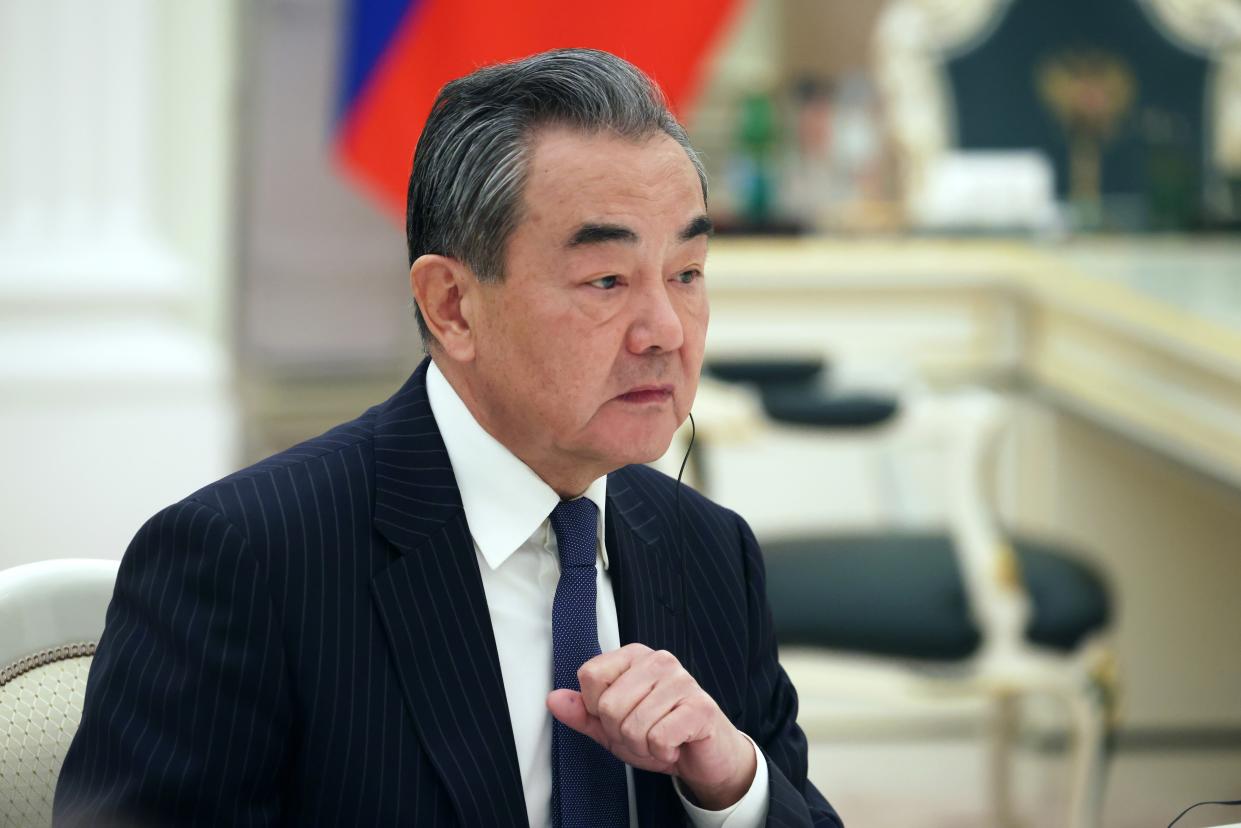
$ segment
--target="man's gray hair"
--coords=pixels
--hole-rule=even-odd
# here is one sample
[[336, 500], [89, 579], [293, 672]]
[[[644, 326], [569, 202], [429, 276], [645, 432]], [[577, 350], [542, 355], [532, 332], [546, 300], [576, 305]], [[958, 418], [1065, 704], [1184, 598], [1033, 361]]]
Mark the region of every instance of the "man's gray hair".
[[[670, 112], [660, 88], [637, 67], [609, 53], [590, 49], [565, 49], [546, 52], [515, 61], [488, 66], [444, 85], [435, 101], [416, 148], [407, 193], [407, 240], [410, 265], [423, 254], [433, 253], [455, 258], [469, 266], [480, 281], [502, 280], [507, 242], [521, 218], [521, 203], [531, 137], [539, 127], [558, 125], [593, 133], [604, 131], [637, 141], [662, 131], [682, 146], [699, 175], [705, 202], [707, 191], [706, 173], [684, 130]], [[424, 343], [429, 342], [429, 332], [415, 304], [415, 314]]]

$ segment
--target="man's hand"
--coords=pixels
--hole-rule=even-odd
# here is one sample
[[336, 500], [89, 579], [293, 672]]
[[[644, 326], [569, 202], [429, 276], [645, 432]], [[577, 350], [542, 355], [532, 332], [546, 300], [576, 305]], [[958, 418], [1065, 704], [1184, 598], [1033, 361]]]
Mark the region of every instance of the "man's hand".
[[739, 801], [752, 784], [756, 769], [756, 750], [669, 651], [654, 651], [641, 644], [631, 644], [588, 660], [577, 672], [582, 692], [563, 689], [553, 691], [547, 698], [547, 707], [559, 721], [597, 741], [624, 762], [636, 768], [675, 775], [691, 790], [702, 808], [719, 811]]

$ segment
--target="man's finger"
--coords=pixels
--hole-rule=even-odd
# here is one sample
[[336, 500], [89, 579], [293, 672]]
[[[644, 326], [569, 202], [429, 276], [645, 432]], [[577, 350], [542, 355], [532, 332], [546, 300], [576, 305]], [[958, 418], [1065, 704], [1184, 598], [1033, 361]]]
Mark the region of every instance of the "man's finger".
[[[648, 735], [652, 726], [697, 690], [697, 685], [689, 675], [666, 677], [629, 710], [618, 728], [618, 733], [636, 753], [649, 756], [654, 754], [650, 747]], [[607, 708], [609, 695], [617, 690], [619, 684], [625, 680], [623, 676], [601, 699], [601, 706]]]
[[639, 658], [650, 652], [650, 648], [641, 644], [633, 643], [612, 651], [607, 652], [586, 661], [578, 671], [577, 675], [586, 710], [597, 715], [599, 698], [605, 690]]
[[574, 730], [583, 733], [603, 746], [610, 749], [606, 733], [599, 719], [587, 711], [584, 705], [582, 694], [576, 691], [565, 689], [552, 690], [545, 701], [549, 710], [555, 718]]
[[649, 729], [647, 736], [648, 748], [652, 756], [667, 762], [675, 762], [681, 748], [703, 737], [707, 720], [701, 709], [691, 705], [681, 705], [676, 707]]
[[[636, 755], [648, 756], [645, 746], [645, 730], [639, 733], [632, 732], [632, 725], [637, 722], [630, 722], [630, 729], [628, 733], [621, 726], [630, 719], [632, 713], [648, 696], [666, 683], [674, 683], [678, 673], [683, 672], [674, 657], [664, 651], [643, 653], [601, 693], [593, 713], [600, 718], [609, 737], [613, 743], [624, 741]], [[661, 711], [659, 715], [649, 720], [648, 726], [662, 716], [665, 711]]]

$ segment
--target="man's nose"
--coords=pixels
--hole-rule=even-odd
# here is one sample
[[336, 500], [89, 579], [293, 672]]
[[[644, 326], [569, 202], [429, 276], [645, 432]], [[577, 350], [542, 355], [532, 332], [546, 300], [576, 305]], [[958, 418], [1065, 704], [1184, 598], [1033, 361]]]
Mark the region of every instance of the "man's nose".
[[681, 319], [670, 295], [669, 286], [664, 279], [655, 279], [648, 285], [637, 291], [634, 298], [637, 304], [628, 335], [629, 350], [636, 354], [658, 351], [675, 351], [681, 347], [684, 337], [684, 331]]

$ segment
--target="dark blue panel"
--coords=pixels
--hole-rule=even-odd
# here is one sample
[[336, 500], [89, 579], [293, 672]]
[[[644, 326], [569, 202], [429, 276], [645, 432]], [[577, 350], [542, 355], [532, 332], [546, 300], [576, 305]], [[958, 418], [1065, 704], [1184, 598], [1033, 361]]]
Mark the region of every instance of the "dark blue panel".
[[413, 13], [426, 0], [344, 0], [342, 12], [343, 36], [340, 69], [340, 86], [337, 110], [337, 124], [342, 119], [362, 90], [405, 16]]
[[976, 48], [950, 61], [948, 73], [956, 106], [957, 130], [960, 146], [967, 149], [1039, 148], [1047, 152], [1055, 166], [1058, 193], [1067, 191], [1068, 149], [1062, 128], [1041, 101], [1036, 86], [1036, 68], [1047, 57], [1072, 49], [1102, 50], [1117, 55], [1131, 68], [1137, 85], [1136, 101], [1103, 155], [1102, 186], [1105, 195], [1135, 195], [1148, 202], [1159, 185], [1157, 165], [1172, 154], [1179, 160], [1179, 174], [1195, 194], [1204, 171], [1206, 60], [1186, 52], [1162, 35], [1151, 23], [1136, 0], [1013, 0], [995, 32]]

